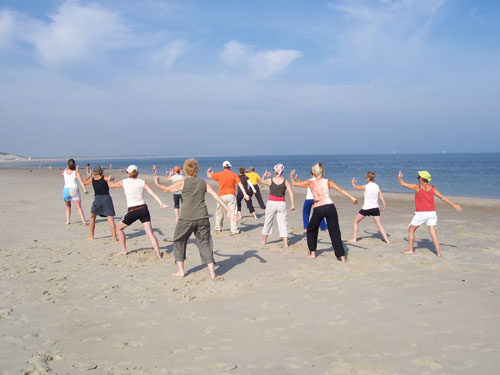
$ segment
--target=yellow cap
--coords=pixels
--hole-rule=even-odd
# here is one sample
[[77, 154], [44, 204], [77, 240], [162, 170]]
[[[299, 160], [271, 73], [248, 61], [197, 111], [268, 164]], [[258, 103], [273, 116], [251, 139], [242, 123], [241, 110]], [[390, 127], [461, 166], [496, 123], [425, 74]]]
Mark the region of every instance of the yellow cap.
[[431, 174], [427, 171], [418, 171], [418, 173], [419, 177], [420, 177], [428, 181], [429, 183], [431, 180]]

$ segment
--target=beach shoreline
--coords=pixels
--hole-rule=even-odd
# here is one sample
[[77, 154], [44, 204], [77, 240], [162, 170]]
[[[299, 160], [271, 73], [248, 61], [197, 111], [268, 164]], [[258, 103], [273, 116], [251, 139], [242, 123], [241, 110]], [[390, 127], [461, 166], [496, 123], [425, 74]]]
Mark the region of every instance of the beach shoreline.
[[[384, 244], [371, 218], [361, 222], [358, 243], [345, 243], [352, 233], [352, 221], [361, 204], [353, 206], [349, 200], [332, 191], [349, 260], [345, 265], [335, 259], [327, 233], [320, 233], [317, 260], [306, 259], [307, 247], [302, 225], [302, 205], [305, 189], [294, 188], [297, 211], [287, 213], [291, 247], [285, 250], [275, 227], [267, 246], [260, 245], [264, 211], [257, 208], [258, 220], [254, 221], [243, 204], [242, 234], [231, 237], [226, 219], [223, 232], [213, 236], [218, 281], [211, 282], [192, 239], [187, 245], [186, 278], [172, 278], [175, 267], [172, 254], [174, 223], [172, 196], [153, 188], [170, 208], [163, 210], [147, 195], [154, 230], [164, 256], [158, 261], [139, 223], [126, 229], [128, 256], [116, 256], [120, 246], [112, 242], [106, 221], [98, 218], [95, 241], [86, 240], [89, 227], [83, 227], [73, 208], [71, 225], [64, 225], [63, 180], [58, 169], [0, 168], [1, 232], [0, 258], [2, 293], [0, 312], [0, 367], [4, 373], [65, 373], [220, 374], [334, 374], [357, 373], [377, 374], [470, 373], [497, 374], [500, 348], [500, 235], [498, 229], [500, 199], [452, 198], [464, 208], [461, 214], [437, 199], [438, 227], [443, 258], [435, 257], [428, 230], [423, 227], [417, 231], [415, 255], [401, 255], [407, 243], [407, 227], [413, 215], [413, 194], [384, 193], [388, 205], [381, 218], [392, 244]], [[123, 191], [111, 191], [118, 221], [126, 209]], [[88, 220], [93, 192], [82, 197], [82, 206]], [[215, 202], [206, 196], [213, 230]], [[119, 180], [126, 176], [113, 169], [112, 175]], [[152, 175], [139, 175], [152, 184]], [[362, 201], [362, 193], [351, 193]]]

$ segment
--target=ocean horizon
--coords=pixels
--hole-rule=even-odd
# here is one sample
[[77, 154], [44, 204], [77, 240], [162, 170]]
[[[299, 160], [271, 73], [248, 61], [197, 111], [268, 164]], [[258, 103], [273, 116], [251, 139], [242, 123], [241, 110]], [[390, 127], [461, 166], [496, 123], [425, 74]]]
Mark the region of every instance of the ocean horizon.
[[[404, 181], [415, 184], [418, 170], [428, 170], [432, 176], [432, 183], [445, 195], [456, 196], [500, 199], [500, 153], [455, 153], [409, 154], [394, 153], [390, 154], [325, 154], [311, 155], [228, 155], [192, 156], [198, 160], [200, 167], [199, 177], [205, 178], [205, 170], [211, 167], [216, 171], [221, 170], [223, 160], [231, 161], [233, 171], [237, 173], [239, 167], [247, 168], [251, 166], [261, 175], [267, 170], [271, 171], [276, 162], [285, 164], [285, 175], [288, 179], [291, 170], [295, 169], [300, 179], [307, 179], [312, 165], [317, 162], [322, 162], [325, 167], [325, 177], [331, 179], [344, 189], [352, 189], [351, 182], [353, 177], [357, 179], [357, 184], [365, 184], [365, 173], [371, 170], [377, 173], [376, 182], [384, 192], [410, 192], [400, 186], [397, 180], [398, 172], [402, 171]], [[121, 169], [136, 163], [141, 173], [152, 174], [152, 164], [157, 164], [159, 172], [163, 176], [166, 169], [171, 169], [176, 165], [182, 166], [184, 161], [191, 156], [163, 156], [137, 155], [131, 156], [96, 157], [73, 157], [82, 170], [87, 165], [101, 164], [105, 168]], [[65, 168], [67, 158], [53, 158], [33, 159], [22, 162], [1, 164], [1, 167], [18, 168]]]

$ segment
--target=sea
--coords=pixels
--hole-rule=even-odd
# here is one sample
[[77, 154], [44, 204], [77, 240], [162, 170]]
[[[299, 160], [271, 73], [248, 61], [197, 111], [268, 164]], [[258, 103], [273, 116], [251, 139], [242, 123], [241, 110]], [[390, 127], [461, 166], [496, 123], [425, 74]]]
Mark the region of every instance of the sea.
[[[216, 171], [222, 170], [222, 161], [229, 160], [232, 165], [232, 170], [237, 173], [239, 167], [247, 168], [251, 166], [261, 175], [267, 170], [272, 171], [274, 165], [278, 163], [284, 164], [286, 177], [294, 168], [300, 179], [309, 179], [311, 166], [320, 161], [325, 167], [325, 177], [332, 180], [345, 189], [352, 189], [351, 182], [355, 177], [359, 184], [364, 184], [366, 172], [371, 171], [376, 172], [376, 182], [384, 192], [409, 192], [398, 184], [397, 177], [400, 170], [406, 182], [417, 183], [417, 170], [428, 170], [432, 176], [432, 182], [444, 195], [460, 197], [500, 198], [500, 153], [456, 153], [410, 154], [393, 153], [393, 154], [305, 155], [197, 156], [200, 166], [199, 176], [204, 178], [206, 170], [211, 167]], [[156, 164], [161, 174], [177, 165], [181, 167], [188, 157], [146, 156], [129, 156], [125, 157], [74, 158], [82, 170], [88, 162], [91, 166], [99, 164], [105, 168], [124, 169], [131, 164], [138, 165], [140, 173], [152, 174], [152, 165]], [[65, 168], [66, 160], [44, 162], [31, 161], [23, 164], [5, 164], [1, 167], [26, 168]]]

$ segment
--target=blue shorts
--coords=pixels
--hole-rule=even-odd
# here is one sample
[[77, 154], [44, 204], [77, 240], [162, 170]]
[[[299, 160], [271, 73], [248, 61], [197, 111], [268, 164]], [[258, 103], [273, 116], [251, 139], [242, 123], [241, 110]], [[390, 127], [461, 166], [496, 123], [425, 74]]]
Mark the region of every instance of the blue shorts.
[[69, 202], [73, 200], [76, 201], [80, 201], [81, 199], [80, 193], [78, 188], [63, 188], [63, 199], [65, 202]]

